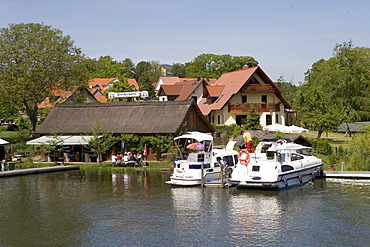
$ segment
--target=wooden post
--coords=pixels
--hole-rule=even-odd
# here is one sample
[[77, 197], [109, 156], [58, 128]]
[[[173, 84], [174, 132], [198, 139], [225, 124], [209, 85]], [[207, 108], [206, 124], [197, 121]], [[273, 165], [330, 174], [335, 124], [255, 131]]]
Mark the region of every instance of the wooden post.
[[224, 187], [224, 168], [223, 164], [220, 165], [221, 171], [221, 186]]
[[202, 163], [201, 166], [201, 186], [204, 187], [204, 182], [205, 184], [204, 179], [204, 163]]

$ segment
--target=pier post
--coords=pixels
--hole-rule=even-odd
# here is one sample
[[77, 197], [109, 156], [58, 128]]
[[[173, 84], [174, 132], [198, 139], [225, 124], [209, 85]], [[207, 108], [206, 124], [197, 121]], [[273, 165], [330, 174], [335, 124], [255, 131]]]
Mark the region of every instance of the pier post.
[[224, 165], [222, 164], [220, 165], [221, 171], [221, 185], [223, 188], [225, 184], [224, 181]]
[[201, 166], [201, 185], [203, 188], [205, 184], [204, 177], [204, 163], [202, 163]]

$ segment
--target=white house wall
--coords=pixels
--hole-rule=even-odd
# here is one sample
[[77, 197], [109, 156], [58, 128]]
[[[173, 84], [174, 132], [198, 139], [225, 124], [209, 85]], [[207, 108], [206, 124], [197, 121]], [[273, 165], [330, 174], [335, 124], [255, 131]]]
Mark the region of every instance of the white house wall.
[[[210, 121], [215, 124], [219, 124], [218, 119], [222, 122], [220, 124], [226, 125], [235, 124], [236, 122], [236, 115], [250, 115], [247, 113], [234, 113], [230, 114], [228, 111], [228, 106], [227, 104], [220, 110], [215, 110], [210, 113]], [[267, 95], [267, 103], [276, 103], [280, 102], [279, 98], [275, 94], [271, 93], [243, 93], [245, 94], [238, 93], [231, 98], [228, 103], [242, 103], [242, 94], [247, 96], [247, 103], [261, 103], [261, 95]], [[260, 115], [260, 124], [262, 127], [266, 126], [266, 115], [272, 115], [272, 123], [279, 123], [285, 125], [285, 119], [284, 106], [281, 102], [280, 107], [280, 112], [264, 112], [256, 113]]]

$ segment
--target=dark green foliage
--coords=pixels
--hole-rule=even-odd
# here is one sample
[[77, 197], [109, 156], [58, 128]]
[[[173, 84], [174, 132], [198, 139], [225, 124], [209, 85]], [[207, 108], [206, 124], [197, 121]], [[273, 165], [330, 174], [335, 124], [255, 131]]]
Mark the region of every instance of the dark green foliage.
[[175, 63], [173, 64], [172, 65], [172, 69], [170, 71], [172, 75], [173, 76], [181, 78], [184, 78], [188, 76], [186, 76], [185, 65], [180, 63]]
[[353, 47], [352, 41], [337, 45], [334, 49], [334, 56], [327, 60], [322, 59], [313, 64], [311, 69], [305, 75], [305, 84], [299, 87], [296, 94], [297, 100], [295, 106], [299, 113], [298, 117], [300, 122], [308, 126], [314, 126], [318, 131], [318, 138], [320, 138], [322, 133], [326, 130], [335, 129], [341, 122], [366, 121], [370, 120], [370, 93], [368, 89], [370, 85], [370, 49], [363, 47]]
[[320, 154], [323, 154], [328, 155], [331, 151], [331, 146], [329, 142], [329, 140], [319, 139], [308, 138], [310, 139], [308, 140], [315, 144], [313, 146], [316, 152]]
[[247, 118], [247, 123], [244, 127], [244, 129], [251, 130], [261, 130], [262, 128], [260, 124], [260, 117], [257, 113], [256, 115], [255, 107], [253, 106], [250, 111], [250, 113]]
[[232, 56], [228, 54], [221, 55], [209, 54], [201, 54], [188, 63], [186, 63], [186, 67], [185, 69], [187, 77], [191, 77], [193, 78], [198, 76], [202, 76], [204, 78], [214, 78], [218, 79], [222, 74], [233, 71], [237, 70], [244, 67], [244, 66], [253, 67], [258, 65], [258, 62], [253, 58], [249, 56]]
[[11, 124], [7, 126], [6, 131], [18, 131], [19, 129], [18, 125], [14, 124]]
[[232, 125], [215, 126], [217, 131], [221, 132], [221, 134], [223, 137], [230, 138], [235, 138], [239, 135], [242, 130], [242, 127], [236, 124], [230, 124]]
[[122, 134], [118, 139], [123, 143], [125, 144], [125, 149], [129, 150], [131, 152], [136, 153], [138, 152], [143, 153], [144, 149], [144, 144], [145, 146], [146, 144], [148, 151], [151, 147], [155, 153], [155, 156], [157, 160], [161, 160], [161, 155], [162, 153], [166, 153], [173, 150], [174, 143], [173, 142], [173, 136], [164, 136], [160, 135], [152, 136], [141, 136], [130, 134]]
[[96, 154], [98, 155], [98, 160], [100, 164], [101, 166], [102, 164], [102, 155], [105, 153], [118, 141], [116, 137], [114, 137], [112, 133], [109, 133], [105, 131], [104, 126], [101, 125], [99, 121], [96, 120], [93, 126], [91, 126], [92, 133], [92, 137], [88, 142], [88, 143], [87, 147]]
[[116, 77], [125, 76], [127, 71], [125, 66], [126, 65], [122, 63], [114, 60], [112, 57], [108, 56], [102, 56], [98, 58], [100, 59], [92, 58], [94, 59], [87, 58], [89, 59], [85, 59], [84, 63], [89, 73], [89, 77], [92, 78], [111, 78]]
[[24, 111], [30, 121], [30, 135], [32, 135], [36, 129], [38, 110], [38, 105], [47, 97], [51, 96], [51, 92], [56, 89], [66, 90], [86, 84], [87, 78], [86, 68], [83, 63], [84, 59], [80, 49], [74, 46], [74, 43], [69, 36], [63, 36], [61, 31], [46, 25], [33, 23], [21, 24], [10, 24], [9, 27], [0, 29], [0, 90], [2, 93], [0, 100], [0, 104], [3, 105], [11, 98], [10, 109], [15, 109], [20, 111]]

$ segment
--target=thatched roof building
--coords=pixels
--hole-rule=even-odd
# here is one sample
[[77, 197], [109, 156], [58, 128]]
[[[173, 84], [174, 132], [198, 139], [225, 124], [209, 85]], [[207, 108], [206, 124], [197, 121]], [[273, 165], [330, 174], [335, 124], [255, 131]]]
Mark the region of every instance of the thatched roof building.
[[154, 102], [150, 101], [146, 102], [124, 102], [102, 103], [68, 104], [57, 104], [51, 111], [45, 120], [36, 132], [36, 134], [45, 135], [49, 135], [55, 132], [60, 135], [87, 135], [92, 134], [91, 128], [97, 121], [104, 127], [104, 131], [116, 134], [121, 134], [126, 133], [130, 134], [149, 135], [159, 134], [163, 135], [172, 134], [177, 135], [180, 130], [189, 131], [191, 130], [203, 132], [214, 132], [214, 129], [206, 118], [203, 116], [195, 102], [190, 99], [185, 101], [178, 101]]

